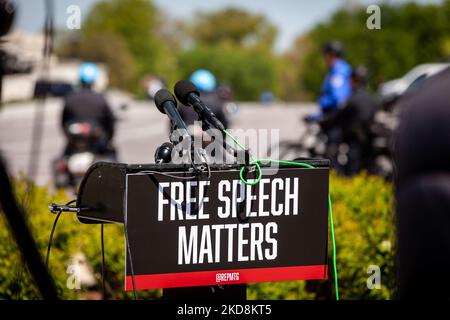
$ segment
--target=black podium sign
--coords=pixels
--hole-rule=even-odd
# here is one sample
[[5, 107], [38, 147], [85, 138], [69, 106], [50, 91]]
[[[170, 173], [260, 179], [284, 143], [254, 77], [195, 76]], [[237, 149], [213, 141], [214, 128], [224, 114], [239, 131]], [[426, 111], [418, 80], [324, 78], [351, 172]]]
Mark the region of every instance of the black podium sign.
[[[125, 290], [133, 290], [133, 275], [136, 289], [168, 288], [194, 286], [235, 284], [240, 283], [327, 278], [328, 186], [328, 168], [311, 169], [291, 167], [278, 169], [277, 174], [271, 174], [273, 169], [264, 169], [261, 181], [256, 186], [248, 186], [239, 180], [239, 170], [212, 171], [210, 179], [186, 179], [186, 174], [171, 172], [181, 178], [170, 177], [149, 172], [126, 174], [125, 207], [125, 223], [128, 233], [130, 255], [127, 251], [126, 276]], [[129, 263], [132, 258], [133, 273]]]

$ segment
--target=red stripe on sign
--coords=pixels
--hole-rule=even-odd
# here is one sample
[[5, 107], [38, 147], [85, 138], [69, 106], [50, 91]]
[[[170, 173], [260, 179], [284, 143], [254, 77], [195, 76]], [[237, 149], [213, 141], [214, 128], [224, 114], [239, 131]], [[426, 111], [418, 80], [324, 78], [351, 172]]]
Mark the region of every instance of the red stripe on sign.
[[[327, 265], [316, 265], [312, 266], [284, 267], [228, 270], [222, 270], [158, 274], [136, 275], [134, 278], [137, 291], [138, 290], [164, 288], [183, 287], [213, 285], [221, 285], [245, 283], [296, 280], [310, 280], [327, 279]], [[125, 290], [133, 290], [132, 276], [126, 276]]]

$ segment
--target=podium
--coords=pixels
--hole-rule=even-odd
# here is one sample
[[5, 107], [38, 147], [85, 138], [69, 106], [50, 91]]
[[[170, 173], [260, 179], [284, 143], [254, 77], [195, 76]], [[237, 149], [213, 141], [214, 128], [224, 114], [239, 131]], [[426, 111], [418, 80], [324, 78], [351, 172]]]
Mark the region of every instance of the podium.
[[[290, 164], [280, 164], [276, 169], [268, 164], [261, 165], [262, 175], [258, 183], [252, 186], [244, 183], [239, 176], [242, 165], [210, 165], [210, 175], [195, 176], [190, 170], [193, 166], [186, 164], [152, 164], [134, 165], [107, 163], [96, 163], [89, 169], [81, 183], [77, 201], [79, 209], [78, 218], [82, 223], [124, 223], [128, 236], [125, 290], [164, 288], [164, 298], [188, 298], [214, 296], [218, 299], [245, 299], [245, 283], [257, 282], [317, 279], [327, 279], [328, 195], [329, 160], [300, 160], [315, 168], [305, 168]], [[248, 182], [255, 182], [259, 172], [251, 172], [244, 177]]]

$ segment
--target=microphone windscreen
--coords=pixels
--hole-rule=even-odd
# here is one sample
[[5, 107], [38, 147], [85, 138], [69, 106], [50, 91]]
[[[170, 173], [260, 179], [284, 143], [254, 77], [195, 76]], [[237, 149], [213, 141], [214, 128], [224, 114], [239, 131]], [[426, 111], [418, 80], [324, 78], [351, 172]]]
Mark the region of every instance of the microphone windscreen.
[[168, 149], [172, 149], [174, 148], [173, 144], [169, 142], [166, 142], [162, 144], [161, 147], [168, 148]]
[[174, 90], [176, 96], [179, 101], [185, 105], [188, 105], [188, 96], [190, 93], [194, 93], [198, 96], [200, 96], [200, 94], [198, 90], [195, 85], [191, 82], [187, 80], [181, 80], [176, 83]]
[[155, 163], [167, 163], [171, 162], [171, 157], [172, 151], [174, 147], [172, 143], [166, 142], [156, 149], [154, 157], [155, 161]]
[[173, 102], [177, 107], [177, 103], [175, 97], [166, 89], [161, 89], [155, 94], [154, 99], [154, 101], [156, 106], [161, 113], [165, 114], [165, 109], [164, 111], [163, 104], [168, 101], [169, 101]]

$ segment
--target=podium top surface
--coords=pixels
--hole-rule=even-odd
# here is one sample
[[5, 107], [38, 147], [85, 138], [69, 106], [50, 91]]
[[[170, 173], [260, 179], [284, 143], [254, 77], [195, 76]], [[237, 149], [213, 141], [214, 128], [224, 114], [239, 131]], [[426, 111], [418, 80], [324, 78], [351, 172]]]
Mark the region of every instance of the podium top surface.
[[[128, 164], [118, 163], [98, 162], [91, 166], [85, 175], [81, 183], [77, 199], [77, 206], [83, 209], [78, 215], [80, 221], [86, 223], [97, 223], [108, 222], [123, 223], [123, 218], [124, 206], [126, 202], [127, 176], [142, 173], [154, 173], [165, 172], [193, 174], [188, 170], [192, 169], [192, 164]], [[211, 164], [209, 167], [210, 171], [222, 175], [229, 171], [237, 172], [244, 166], [241, 164]], [[292, 162], [300, 162], [308, 164], [318, 169], [329, 169], [329, 160], [323, 159], [298, 159]], [[277, 167], [282, 169], [287, 168], [306, 169], [290, 164], [286, 164], [280, 163]], [[260, 163], [263, 170], [271, 168], [269, 164]]]

